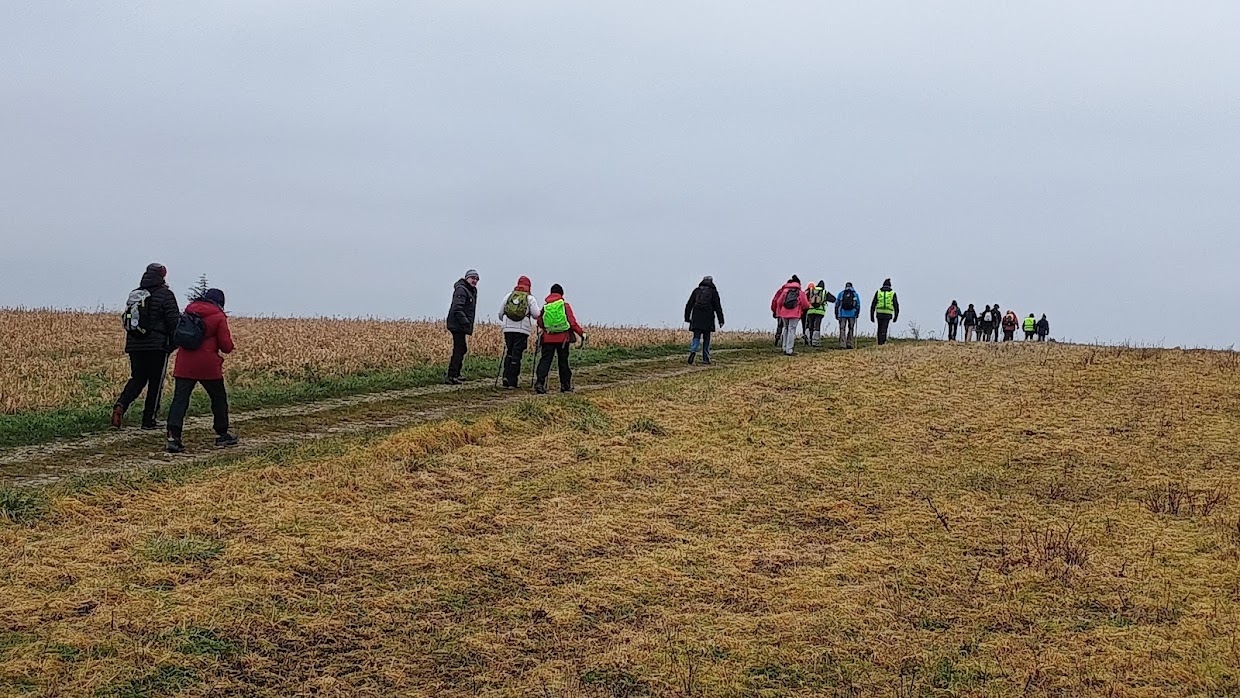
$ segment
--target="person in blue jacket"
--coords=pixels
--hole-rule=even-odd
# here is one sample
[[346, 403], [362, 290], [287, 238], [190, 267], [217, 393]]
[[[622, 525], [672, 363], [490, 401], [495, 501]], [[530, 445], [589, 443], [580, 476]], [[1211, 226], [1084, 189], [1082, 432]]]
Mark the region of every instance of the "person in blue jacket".
[[839, 325], [840, 341], [841, 348], [850, 349], [855, 348], [855, 328], [861, 305], [860, 297], [854, 288], [852, 282], [847, 282], [845, 287], [836, 297], [834, 308], [834, 313]]

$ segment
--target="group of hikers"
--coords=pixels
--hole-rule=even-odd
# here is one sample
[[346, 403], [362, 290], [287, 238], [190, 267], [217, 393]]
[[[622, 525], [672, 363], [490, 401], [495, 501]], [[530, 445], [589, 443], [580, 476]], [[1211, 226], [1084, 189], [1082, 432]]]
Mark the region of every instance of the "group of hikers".
[[965, 342], [974, 341], [999, 341], [999, 334], [1002, 330], [1003, 341], [1013, 341], [1018, 328], [1024, 331], [1024, 340], [1045, 341], [1050, 332], [1050, 325], [1045, 313], [1039, 320], [1032, 312], [1022, 320], [1013, 309], [1002, 312], [999, 304], [987, 305], [980, 314], [971, 303], [962, 312], [956, 300], [952, 300], [945, 313], [948, 341], [957, 341], [958, 329], [962, 324], [964, 329], [963, 337]]
[[[228, 399], [223, 376], [223, 356], [235, 349], [226, 314], [224, 292], [216, 288], [199, 289], [183, 311], [167, 282], [167, 267], [151, 262], [142, 275], [138, 288], [130, 293], [122, 317], [132, 375], [112, 408], [111, 425], [120, 429], [129, 406], [146, 390], [141, 429], [166, 431], [166, 451], [176, 454], [185, 450], [181, 434], [194, 387], [201, 384], [210, 399], [216, 447], [236, 446], [238, 438], [230, 432]], [[560, 392], [573, 392], [570, 347], [577, 342], [584, 347], [587, 338], [559, 284], [553, 284], [542, 301], [535, 297], [529, 277], [521, 276], [500, 302], [497, 315], [505, 342], [497, 378], [507, 390], [519, 387], [524, 356], [533, 336], [539, 356], [534, 369], [533, 391], [546, 394], [552, 361], [556, 361]], [[838, 321], [840, 348], [855, 349], [856, 324], [862, 309], [861, 296], [850, 281], [836, 294], [829, 292], [823, 280], [804, 286], [795, 274], [774, 294], [769, 307], [778, 324], [776, 343], [786, 355], [793, 356], [798, 330], [806, 346], [822, 347], [822, 325], [829, 310]], [[448, 385], [463, 384], [462, 368], [475, 327], [479, 273], [471, 268], [455, 283], [445, 325], [453, 341], [445, 380]], [[691, 293], [683, 312], [692, 335], [687, 363], [711, 364], [711, 335], [725, 323], [720, 294], [711, 276], [705, 276]], [[958, 324], [965, 326], [965, 340], [997, 341], [999, 327], [1007, 341], [1012, 339], [1018, 323], [1013, 310], [1000, 317], [998, 304], [978, 314], [972, 304], [962, 313], [954, 300], [946, 313], [950, 340], [956, 340]], [[870, 300], [869, 317], [877, 326], [877, 344], [886, 344], [890, 324], [898, 320], [900, 307], [890, 279], [886, 279]], [[173, 377], [175, 384], [166, 426], [157, 422], [166, 368], [174, 351]], [[1046, 339], [1050, 327], [1045, 315], [1037, 322], [1032, 314], [1022, 322], [1026, 338]]]
[[[776, 345], [782, 347], [784, 355], [793, 356], [799, 323], [802, 328], [801, 336], [806, 346], [821, 347], [821, 328], [830, 305], [838, 323], [840, 348], [855, 349], [856, 323], [861, 311], [861, 297], [850, 281], [838, 294], [829, 293], [823, 280], [810, 284], [803, 289], [799, 277], [795, 274], [775, 293], [770, 305], [772, 316], [778, 321], [775, 339]], [[899, 319], [899, 300], [888, 277], [872, 298], [869, 314], [871, 323], [877, 323], [877, 344], [882, 345], [887, 342], [889, 325]]]

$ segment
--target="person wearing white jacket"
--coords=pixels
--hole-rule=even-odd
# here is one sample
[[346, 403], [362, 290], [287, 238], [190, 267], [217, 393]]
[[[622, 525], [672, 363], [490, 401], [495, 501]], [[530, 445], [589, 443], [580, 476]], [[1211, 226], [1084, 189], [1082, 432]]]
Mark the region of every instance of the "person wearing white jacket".
[[503, 372], [503, 387], [509, 389], [517, 388], [520, 376], [524, 353], [528, 347], [529, 336], [536, 331], [538, 317], [541, 312], [541, 303], [530, 293], [532, 286], [529, 277], [521, 276], [512, 292], [506, 295], [501, 304], [498, 315], [501, 322], [505, 345]]

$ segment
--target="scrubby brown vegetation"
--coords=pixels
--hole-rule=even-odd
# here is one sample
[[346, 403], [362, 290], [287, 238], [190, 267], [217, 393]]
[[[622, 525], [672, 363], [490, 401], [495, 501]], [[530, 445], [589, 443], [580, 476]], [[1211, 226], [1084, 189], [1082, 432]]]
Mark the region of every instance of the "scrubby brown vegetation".
[[[279, 382], [311, 381], [372, 371], [404, 368], [429, 363], [445, 363], [451, 348], [450, 338], [440, 322], [367, 320], [327, 318], [305, 319], [240, 317], [229, 319], [239, 350], [226, 361], [227, 378], [232, 387], [242, 389]], [[0, 415], [93, 404], [110, 404], [128, 376], [129, 367], [123, 351], [124, 337], [117, 314], [0, 309], [0, 387]], [[592, 348], [634, 348], [688, 342], [688, 334], [682, 330], [588, 326]], [[470, 350], [476, 355], [498, 357], [503, 350], [502, 337], [496, 325], [481, 325]], [[719, 340], [753, 340], [753, 335], [722, 333]]]
[[55, 496], [37, 518], [0, 528], [0, 687], [69, 695], [491, 695], [534, 696], [929, 695], [1229, 695], [1240, 692], [1240, 463], [1240, 388], [1234, 355], [1221, 353], [938, 344], [897, 346], [768, 362], [579, 397], [532, 401], [471, 423], [450, 422], [408, 430], [374, 445], [258, 457], [236, 467], [130, 490], [100, 488]]

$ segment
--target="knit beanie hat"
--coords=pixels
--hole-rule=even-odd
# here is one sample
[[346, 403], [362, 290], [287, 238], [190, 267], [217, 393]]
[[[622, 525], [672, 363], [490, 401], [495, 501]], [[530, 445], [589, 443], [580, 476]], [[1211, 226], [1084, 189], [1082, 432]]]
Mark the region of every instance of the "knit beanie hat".
[[557, 283], [552, 285], [550, 291], [551, 294], [557, 294], [562, 296], [565, 293], [561, 285]]
[[225, 295], [222, 290], [215, 288], [210, 288], [202, 295], [202, 300], [213, 303], [223, 309], [225, 306]]
[[789, 283], [800, 283], [800, 280], [798, 276], [794, 274], [789, 280]]
[[473, 269], [469, 269], [465, 274], [463, 278], [467, 280], [471, 278], [477, 279], [481, 279], [477, 271]]

